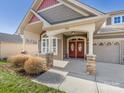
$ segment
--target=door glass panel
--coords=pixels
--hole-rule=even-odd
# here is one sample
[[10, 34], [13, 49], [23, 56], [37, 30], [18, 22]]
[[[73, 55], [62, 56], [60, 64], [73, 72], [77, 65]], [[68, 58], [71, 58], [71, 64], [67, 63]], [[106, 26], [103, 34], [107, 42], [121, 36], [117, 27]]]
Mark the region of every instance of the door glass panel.
[[81, 52], [82, 50], [82, 44], [80, 42], [78, 45], [78, 51]]
[[72, 42], [71, 46], [71, 50], [73, 53], [74, 49], [74, 44]]

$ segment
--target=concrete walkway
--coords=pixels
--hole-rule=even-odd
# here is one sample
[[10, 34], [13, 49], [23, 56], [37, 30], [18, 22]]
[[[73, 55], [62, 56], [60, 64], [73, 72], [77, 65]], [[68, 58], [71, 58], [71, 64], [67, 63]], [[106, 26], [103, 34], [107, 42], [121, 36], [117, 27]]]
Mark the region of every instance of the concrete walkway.
[[86, 62], [80, 59], [76, 60], [68, 59], [69, 60], [61, 61], [55, 60], [54, 63], [54, 67], [47, 72], [40, 76], [34, 80], [32, 81], [39, 83], [58, 89], [59, 89], [68, 93], [124, 93], [124, 65], [113, 64], [101, 63], [97, 63], [97, 75], [95, 76], [91, 76], [86, 74], [85, 71], [85, 66]]

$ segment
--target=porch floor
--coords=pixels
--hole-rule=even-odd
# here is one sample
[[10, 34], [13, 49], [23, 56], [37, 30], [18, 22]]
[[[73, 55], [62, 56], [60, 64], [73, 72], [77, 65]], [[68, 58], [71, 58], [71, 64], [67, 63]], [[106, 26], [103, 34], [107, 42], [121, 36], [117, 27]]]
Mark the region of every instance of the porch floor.
[[38, 83], [41, 83], [46, 85], [52, 87], [65, 91], [68, 93], [124, 93], [124, 65], [114, 64], [101, 63], [97, 62], [97, 75], [95, 76], [88, 75], [85, 73], [85, 69], [86, 61], [82, 59], [65, 59], [64, 61], [54, 60], [54, 67], [47, 72], [40, 76], [34, 80], [32, 80]]

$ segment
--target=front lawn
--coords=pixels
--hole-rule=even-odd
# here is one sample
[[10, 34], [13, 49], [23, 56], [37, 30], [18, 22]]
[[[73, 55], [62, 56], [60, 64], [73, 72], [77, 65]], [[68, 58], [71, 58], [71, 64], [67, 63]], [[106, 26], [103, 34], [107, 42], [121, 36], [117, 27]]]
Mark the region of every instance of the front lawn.
[[[20, 76], [15, 73], [11, 73], [6, 71], [3, 71], [0, 67], [0, 93], [65, 93], [58, 90], [51, 88], [50, 88], [46, 86], [35, 83], [28, 79], [24, 77]], [[0, 62], [0, 64], [4, 64], [4, 62]]]

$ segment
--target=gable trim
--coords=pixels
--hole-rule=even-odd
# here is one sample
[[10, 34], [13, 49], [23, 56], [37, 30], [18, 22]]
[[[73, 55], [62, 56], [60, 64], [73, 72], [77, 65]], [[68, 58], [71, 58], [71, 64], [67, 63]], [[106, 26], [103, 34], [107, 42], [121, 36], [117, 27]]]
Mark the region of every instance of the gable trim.
[[104, 13], [100, 11], [95, 9], [96, 8], [90, 7], [90, 6], [75, 0], [69, 0], [69, 2], [70, 2], [77, 6], [90, 12], [96, 15], [103, 15]]
[[[30, 9], [33, 8], [34, 5], [36, 4], [37, 0], [34, 0], [32, 4], [29, 8], [27, 12], [19, 25], [15, 33], [16, 34], [22, 34], [22, 29], [24, 30], [24, 27], [22, 28], [21, 27], [25, 21], [29, 16], [30, 12]], [[44, 0], [40, 1], [42, 2]]]

